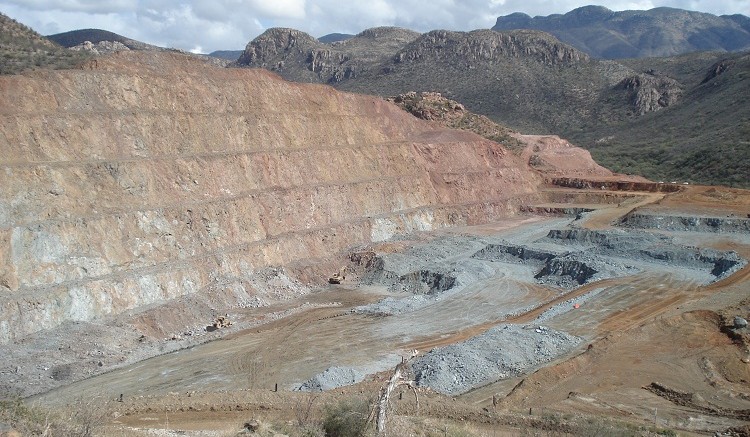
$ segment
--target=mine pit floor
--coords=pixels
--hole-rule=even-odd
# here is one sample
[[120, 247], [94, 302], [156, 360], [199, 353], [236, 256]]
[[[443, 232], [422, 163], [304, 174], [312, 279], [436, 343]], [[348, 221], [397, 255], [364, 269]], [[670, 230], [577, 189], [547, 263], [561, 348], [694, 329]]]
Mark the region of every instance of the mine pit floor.
[[[415, 348], [423, 353], [463, 342], [502, 323], [534, 328], [540, 325], [581, 338], [570, 350], [541, 365], [529, 366], [519, 375], [472, 387], [441, 410], [449, 418], [470, 417], [477, 408], [514, 415], [531, 408], [535, 413], [584, 413], [696, 432], [707, 432], [748, 423], [737, 416], [710, 413], [714, 411], [740, 411], [750, 409], [750, 399], [739, 394], [750, 392], [750, 349], [721, 332], [723, 318], [750, 312], [749, 267], [744, 266], [727, 277], [709, 284], [689, 267], [637, 261], [640, 272], [591, 282], [569, 290], [533, 281], [534, 267], [524, 263], [490, 263], [494, 273], [456, 289], [434, 294], [407, 311], [390, 315], [351, 310], [388, 298], [396, 300], [414, 298], [386, 284], [360, 285], [363, 275], [291, 300], [275, 304], [272, 309], [286, 316], [220, 338], [103, 373], [36, 396], [33, 400], [48, 405], [60, 405], [81, 399], [115, 400], [121, 393], [127, 402], [114, 406], [128, 413], [113, 425], [163, 429], [162, 412], [179, 407], [185, 410], [172, 416], [170, 429], [212, 429], [220, 415], [230, 422], [246, 420], [248, 410], [264, 415], [254, 404], [270, 404], [269, 417], [293, 414], [290, 406], [301, 393], [287, 391], [331, 367], [353, 368], [367, 375], [362, 383], [339, 389], [343, 394], [376, 392], [385, 372]], [[467, 248], [435, 260], [443, 268], [468, 262], [476, 246], [488, 241], [506, 241], [512, 244], [534, 246], [552, 230], [568, 228], [606, 230], [627, 213], [658, 201], [658, 211], [665, 211], [670, 204], [684, 214], [697, 198], [701, 214], [714, 202], [721, 212], [723, 197], [702, 187], [691, 187], [677, 194], [642, 193], [621, 203], [608, 203], [578, 220], [574, 217], [521, 216], [498, 223], [440, 231], [398, 244], [422, 266], [430, 264], [430, 242], [448, 238]], [[743, 235], [737, 239], [698, 232], [660, 232], [675, 237], [674, 242], [735, 251], [746, 260], [750, 254], [750, 241]], [[642, 388], [656, 381], [680, 392], [697, 393], [702, 406], [679, 406]], [[251, 319], [270, 308], [239, 310], [232, 317]], [[732, 210], [738, 211], [745, 196], [731, 189]], [[213, 413], [200, 408], [192, 415], [186, 408], [208, 403], [217, 406]], [[447, 399], [431, 393], [433, 405], [441, 405]], [[226, 411], [229, 404], [245, 405], [236, 412]], [[427, 408], [423, 415], [442, 414]], [[280, 392], [269, 394], [277, 385]]]

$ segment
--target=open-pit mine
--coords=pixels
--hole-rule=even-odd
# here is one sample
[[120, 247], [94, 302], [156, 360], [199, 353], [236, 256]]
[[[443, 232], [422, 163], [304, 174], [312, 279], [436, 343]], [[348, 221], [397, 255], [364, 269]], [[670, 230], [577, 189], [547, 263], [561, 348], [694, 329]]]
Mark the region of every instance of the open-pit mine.
[[[81, 69], [0, 77], [0, 398], [80, 421], [92, 435], [324, 435], [320, 423], [335, 405], [363, 398], [371, 408], [370, 428], [393, 369], [404, 370], [408, 381], [390, 393], [386, 435], [652, 435], [677, 432], [689, 435], [748, 435], [750, 423], [750, 266], [750, 192], [737, 189], [654, 182], [611, 172], [595, 164], [588, 153], [556, 137], [515, 135], [525, 149], [510, 149], [472, 133], [449, 129], [417, 118], [379, 97], [342, 93], [328, 86], [288, 83], [268, 71], [217, 67], [177, 52], [122, 52], [92, 60]], [[35, 433], [33, 426], [0, 418], [0, 433]]]

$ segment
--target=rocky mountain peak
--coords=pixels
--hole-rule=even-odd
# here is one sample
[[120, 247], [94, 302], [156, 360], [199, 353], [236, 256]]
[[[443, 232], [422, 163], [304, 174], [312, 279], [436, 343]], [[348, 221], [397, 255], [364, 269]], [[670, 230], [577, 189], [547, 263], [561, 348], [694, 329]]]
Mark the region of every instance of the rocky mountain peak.
[[410, 30], [398, 27], [392, 26], [383, 26], [381, 27], [369, 28], [356, 35], [356, 37], [375, 39], [379, 38], [388, 37], [399, 37], [403, 35], [407, 35], [410, 36], [415, 35], [419, 35], [418, 33]]
[[526, 30], [507, 32], [497, 32], [489, 30], [478, 30], [470, 32], [457, 32], [442, 30], [437, 30], [425, 34], [399, 52], [394, 59], [399, 63], [415, 61], [427, 58], [442, 59], [453, 59], [457, 62], [464, 62], [470, 64], [477, 61], [492, 62], [502, 58], [511, 57], [515, 58], [528, 57], [549, 65], [568, 64], [589, 60], [587, 55], [561, 42], [549, 34], [543, 32]]
[[307, 33], [295, 29], [287, 28], [271, 28], [250, 42], [238, 59], [237, 63], [241, 65], [264, 66], [268, 65], [268, 62], [278, 55], [283, 53], [292, 54], [303, 54], [315, 47], [324, 45]]
[[392, 54], [405, 45], [417, 38], [420, 34], [416, 32], [396, 27], [379, 27], [366, 30], [353, 37], [335, 44], [324, 44], [307, 34], [297, 30], [280, 28], [270, 29], [249, 43], [236, 64], [242, 66], [267, 68], [278, 72], [288, 79], [309, 82], [337, 83], [355, 77], [361, 72], [376, 65], [390, 60]]
[[581, 24], [589, 24], [592, 22], [605, 20], [611, 17], [614, 13], [608, 8], [601, 6], [590, 5], [588, 6], [584, 6], [573, 10], [567, 13], [563, 16], [565, 21], [572, 24], [574, 23]]

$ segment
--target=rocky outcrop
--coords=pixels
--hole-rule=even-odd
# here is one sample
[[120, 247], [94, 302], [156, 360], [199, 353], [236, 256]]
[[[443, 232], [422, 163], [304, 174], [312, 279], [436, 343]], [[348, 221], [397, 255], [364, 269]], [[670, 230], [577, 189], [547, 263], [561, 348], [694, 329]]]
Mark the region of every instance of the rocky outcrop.
[[396, 63], [400, 63], [418, 61], [424, 58], [453, 60], [466, 63], [466, 67], [471, 67], [474, 62], [493, 62], [505, 57], [520, 58], [531, 58], [548, 65], [572, 64], [589, 60], [588, 55], [573, 48], [563, 43], [546, 33], [535, 31], [527, 31], [497, 32], [489, 30], [478, 30], [470, 32], [455, 32], [443, 30], [436, 30], [425, 34], [396, 54], [394, 58]]
[[46, 36], [48, 39], [57, 43], [64, 47], [72, 48], [84, 45], [88, 42], [95, 46], [99, 46], [102, 42], [104, 46], [110, 46], [116, 43], [116, 45], [120, 44], [131, 50], [137, 50], [160, 51], [168, 49], [128, 38], [115, 33], [100, 29], [80, 29]]
[[311, 36], [304, 32], [293, 29], [283, 28], [272, 28], [262, 34], [249, 43], [237, 61], [239, 65], [266, 67], [272, 67], [277, 64], [276, 57], [282, 53], [300, 56], [306, 56], [312, 50], [323, 45]]
[[470, 131], [489, 139], [501, 143], [506, 147], [512, 150], [520, 150], [526, 146], [513, 135], [517, 133], [492, 121], [488, 117], [476, 114], [466, 109], [464, 105], [454, 100], [449, 99], [436, 92], [424, 92], [418, 93], [414, 91], [387, 98], [387, 100], [394, 103], [406, 111], [421, 119], [436, 122], [445, 127]]
[[519, 158], [495, 143], [468, 132], [452, 131], [421, 121], [379, 98], [340, 93], [326, 86], [291, 84], [264, 70], [221, 69], [176, 52], [121, 52], [93, 61], [83, 70], [0, 77], [0, 344], [70, 321], [96, 320], [193, 294], [221, 296], [220, 300], [251, 301], [256, 292], [252, 279], [258, 271], [271, 267], [287, 267], [290, 274], [334, 257], [356, 245], [382, 240], [401, 233], [488, 222], [517, 213], [519, 205], [535, 198], [540, 178]]
[[393, 27], [379, 27], [366, 30], [352, 38], [332, 44], [325, 44], [306, 33], [297, 30], [284, 28], [272, 28], [250, 42], [235, 64], [236, 66], [265, 68], [279, 73], [291, 80], [310, 82], [336, 83], [355, 78], [359, 72], [374, 68], [408, 42], [417, 37], [418, 33]]
[[666, 76], [653, 72], [633, 75], [622, 80], [616, 87], [627, 91], [628, 100], [636, 115], [642, 115], [650, 112], [657, 111], [670, 106], [677, 102], [683, 94], [681, 84], [675, 80]]
[[126, 51], [130, 49], [122, 43], [115, 41], [101, 41], [95, 44], [90, 41], [85, 41], [84, 43], [74, 46], [69, 49], [79, 51], [87, 51], [92, 53], [96, 55], [109, 54], [118, 51]]
[[730, 59], [726, 59], [718, 62], [712, 65], [708, 71], [705, 77], [701, 82], [701, 84], [707, 83], [728, 71], [736, 64], [736, 60]]
[[471, 131], [491, 140], [498, 142], [522, 157], [529, 166], [543, 174], [548, 178], [566, 177], [616, 177], [620, 180], [636, 180], [636, 178], [616, 174], [596, 163], [589, 152], [554, 135], [524, 135], [494, 122], [488, 118], [468, 111], [463, 104], [447, 98], [436, 92], [409, 92], [386, 99], [417, 117], [450, 128]]

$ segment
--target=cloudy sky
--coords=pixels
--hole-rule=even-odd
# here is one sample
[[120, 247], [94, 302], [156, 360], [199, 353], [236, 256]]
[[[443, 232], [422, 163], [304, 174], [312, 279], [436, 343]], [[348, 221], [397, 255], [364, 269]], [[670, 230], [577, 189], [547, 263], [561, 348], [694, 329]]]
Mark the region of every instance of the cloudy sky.
[[[367, 28], [385, 25], [393, 25], [423, 32], [435, 29], [466, 30], [492, 27], [497, 17], [515, 12], [524, 12], [533, 16], [567, 12], [577, 7], [592, 4], [594, 0], [293, 0], [0, 0], [0, 11], [44, 35], [85, 28], [105, 29], [133, 39], [161, 46], [206, 53], [221, 49], [234, 50], [243, 49], [246, 44], [269, 27], [290, 27], [305, 31], [316, 37], [335, 32], [356, 34]], [[750, 0], [601, 0], [597, 3], [614, 10], [650, 9], [661, 6], [673, 7], [716, 14], [750, 14]]]

